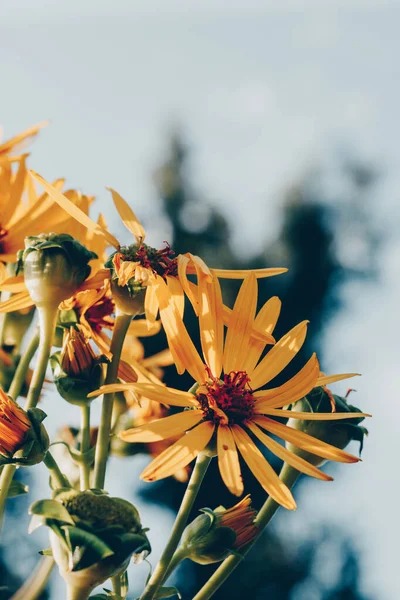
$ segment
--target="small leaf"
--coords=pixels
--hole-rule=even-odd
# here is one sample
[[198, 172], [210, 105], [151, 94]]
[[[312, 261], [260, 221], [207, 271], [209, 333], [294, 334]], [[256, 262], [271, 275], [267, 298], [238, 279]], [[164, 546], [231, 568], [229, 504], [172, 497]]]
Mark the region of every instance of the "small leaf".
[[38, 424], [40, 424], [47, 416], [47, 415], [42, 409], [35, 407], [36, 408], [32, 408], [28, 409], [28, 416]]
[[53, 553], [51, 549], [40, 550], [39, 553], [40, 555], [52, 557], [53, 555]]
[[105, 558], [114, 554], [114, 552], [108, 545], [95, 535], [78, 527], [62, 526], [66, 536], [73, 550], [72, 563], [72, 570], [77, 571], [87, 567]]
[[63, 505], [58, 502], [54, 500], [40, 500], [31, 505], [29, 510], [30, 514], [36, 515], [74, 525], [74, 522], [71, 517], [67, 510]]
[[154, 597], [154, 600], [160, 600], [166, 598], [170, 598], [177, 595], [180, 600], [182, 597], [177, 588], [173, 587], [161, 587], [158, 591]]
[[10, 498], [18, 496], [24, 494], [28, 493], [29, 489], [30, 488], [26, 485], [25, 485], [18, 481], [13, 481], [10, 486], [7, 497]]

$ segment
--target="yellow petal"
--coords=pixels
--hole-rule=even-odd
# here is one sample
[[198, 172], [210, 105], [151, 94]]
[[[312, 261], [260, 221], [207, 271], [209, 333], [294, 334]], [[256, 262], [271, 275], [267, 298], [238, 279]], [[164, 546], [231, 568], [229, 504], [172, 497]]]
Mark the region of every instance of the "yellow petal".
[[[277, 297], [272, 297], [265, 303], [257, 315], [254, 322], [254, 329], [265, 335], [271, 335], [274, 329], [280, 313], [281, 305], [281, 300]], [[243, 370], [248, 372], [252, 372], [260, 358], [266, 344], [264, 340], [257, 337], [252, 332], [248, 351], [244, 361]]]
[[182, 286], [182, 287], [190, 302], [197, 317], [199, 308], [198, 298], [197, 293], [198, 293], [197, 286], [195, 286], [190, 282], [187, 277], [187, 272], [189, 265], [190, 261], [188, 257], [184, 255], [178, 255], [177, 259], [178, 269], [178, 277]]
[[157, 420], [152, 421], [143, 425], [119, 433], [119, 437], [125, 441], [130, 442], [135, 442], [148, 443], [160, 441], [181, 435], [199, 423], [204, 417], [202, 410], [194, 410], [192, 411], [186, 411]]
[[17, 276], [11, 277], [4, 279], [0, 285], [0, 291], [5, 291], [13, 293], [23, 292], [24, 290], [26, 293], [26, 288], [23, 275], [19, 275]]
[[295, 327], [284, 336], [269, 350], [267, 354], [258, 365], [255, 369], [253, 373], [249, 373], [251, 380], [251, 385], [253, 389], [258, 389], [270, 381], [283, 370], [300, 350], [304, 342], [306, 335], [308, 321], [303, 321]]
[[147, 481], [153, 481], [170, 476], [190, 463], [207, 445], [211, 439], [215, 428], [215, 425], [208, 421], [198, 425], [158, 456], [141, 474], [141, 478]]
[[361, 376], [360, 375], [359, 373], [346, 373], [344, 374], [336, 374], [328, 376], [322, 376], [318, 378], [316, 383], [315, 386], [317, 387], [327, 385], [331, 383], [339, 381], [357, 376]]
[[[264, 346], [267, 344], [275, 344], [275, 340], [273, 336], [265, 331], [260, 330], [256, 328], [255, 323], [254, 324], [251, 335], [253, 339], [254, 338], [262, 342]], [[229, 328], [230, 319], [233, 311], [225, 305], [223, 305], [223, 313], [222, 313], [224, 324]], [[197, 293], [197, 286], [190, 284], [192, 288], [196, 288]]]
[[219, 425], [217, 432], [217, 441], [218, 463], [221, 476], [225, 484], [231, 493], [237, 496], [243, 495], [244, 487], [236, 445], [231, 431], [228, 426]]
[[224, 326], [222, 315], [222, 296], [220, 287], [217, 277], [210, 281], [203, 273], [199, 273], [198, 277], [199, 301], [199, 317], [200, 335], [202, 350], [207, 364], [215, 377], [219, 377], [221, 373], [223, 356]]
[[256, 424], [284, 440], [306, 451], [326, 459], [346, 463], [354, 463], [359, 461], [360, 459], [340, 449], [326, 443], [294, 428], [284, 425], [266, 417], [259, 416], [252, 419]]
[[304, 459], [292, 453], [283, 446], [261, 431], [254, 423], [246, 422], [246, 425], [259, 440], [274, 454], [279, 458], [294, 468], [303, 473], [321, 480], [331, 481], [334, 479]]
[[371, 417], [370, 414], [358, 412], [352, 412], [340, 413], [336, 412], [328, 413], [301, 412], [297, 411], [268, 408], [263, 411], [263, 414], [270, 415], [278, 417], [300, 419], [308, 421], [315, 420], [340, 420], [350, 418], [356, 418]]
[[126, 383], [136, 382], [138, 378], [137, 374], [131, 365], [130, 365], [126, 362], [122, 360], [121, 360], [118, 367], [118, 377], [123, 381]]
[[180, 282], [177, 277], [167, 276], [167, 282], [168, 288], [170, 292], [172, 300], [176, 307], [181, 318], [183, 319], [184, 313], [184, 306], [185, 300], [184, 295], [184, 291]]
[[255, 412], [262, 413], [266, 410], [272, 408], [278, 408], [293, 403], [307, 395], [314, 387], [319, 373], [319, 364], [315, 352], [304, 367], [293, 377], [281, 386], [267, 390], [261, 390], [253, 395], [256, 397]]
[[147, 337], [155, 335], [161, 330], [161, 321], [150, 322], [145, 319], [141, 319], [135, 318], [132, 322], [129, 327], [127, 336], [143, 337]]
[[204, 383], [206, 379], [206, 372], [205, 367], [185, 327], [176, 307], [173, 303], [167, 286], [161, 277], [157, 276], [158, 285], [156, 289], [160, 308], [160, 315], [167, 338], [169, 346], [174, 357], [177, 361], [177, 370], [181, 373], [185, 368], [197, 382]]
[[254, 475], [261, 485], [274, 500], [286, 508], [292, 510], [296, 508], [296, 504], [290, 491], [284, 483], [279, 478], [271, 466], [260, 452], [246, 432], [239, 425], [235, 425], [231, 428], [234, 439], [240, 453]]
[[99, 390], [90, 393], [88, 397], [92, 397], [100, 395], [103, 393], [112, 393], [120, 391], [133, 391], [138, 394], [164, 404], [183, 407], [197, 407], [198, 403], [193, 394], [167, 387], [161, 384], [145, 383], [133, 383], [125, 384], [118, 383], [114, 384], [103, 385]]
[[6, 154], [12, 151], [20, 150], [30, 138], [36, 136], [40, 129], [45, 126], [50, 122], [48, 121], [44, 121], [27, 129], [21, 133], [1, 144], [0, 145], [0, 154]]
[[146, 318], [148, 323], [151, 324], [155, 322], [158, 314], [159, 304], [157, 294], [157, 283], [156, 279], [149, 279], [149, 284], [146, 289], [145, 296], [145, 301], [144, 305]]
[[230, 319], [229, 325], [226, 336], [223, 361], [225, 374], [234, 371], [243, 370], [243, 365], [249, 349], [250, 341], [250, 337], [252, 332], [257, 302], [257, 281], [254, 274], [250, 273], [246, 278], [242, 284], [236, 299], [235, 304]]
[[107, 189], [111, 192], [114, 203], [119, 214], [123, 222], [126, 227], [135, 237], [137, 242], [140, 243], [145, 240], [145, 232], [141, 224], [132, 210], [126, 201], [112, 188], [108, 187]]
[[0, 313], [6, 313], [15, 311], [23, 309], [34, 305], [34, 304], [28, 292], [22, 292], [12, 296], [10, 299], [4, 302], [0, 302]]
[[246, 270], [234, 270], [214, 269], [210, 269], [213, 275], [219, 278], [236, 279], [245, 279], [250, 273], [254, 274], [256, 278], [262, 278], [269, 277], [277, 275], [282, 274], [289, 270], [286, 268], [269, 268]]
[[89, 217], [42, 177], [38, 174], [31, 170], [29, 171], [33, 178], [38, 181], [53, 200], [58, 204], [71, 216], [80, 223], [85, 226], [88, 230], [92, 231], [96, 234], [100, 234], [104, 236], [111, 245], [118, 249], [120, 245], [117, 239]]
[[79, 291], [83, 291], [87, 290], [98, 289], [99, 287], [103, 287], [105, 280], [108, 280], [110, 277], [110, 273], [109, 269], [101, 269], [95, 273], [83, 282], [79, 288]]
[[158, 353], [148, 357], [142, 360], [142, 365], [148, 368], [160, 367], [164, 367], [172, 365], [174, 361], [170, 350], [166, 349]]

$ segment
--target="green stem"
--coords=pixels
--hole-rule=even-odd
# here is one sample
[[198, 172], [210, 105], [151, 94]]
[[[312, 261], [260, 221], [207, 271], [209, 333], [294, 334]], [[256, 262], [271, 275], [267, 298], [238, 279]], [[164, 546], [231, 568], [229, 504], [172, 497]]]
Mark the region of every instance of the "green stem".
[[19, 396], [25, 382], [30, 363], [39, 345], [39, 330], [36, 330], [24, 352], [19, 362], [9, 389], [8, 393], [15, 401]]
[[187, 556], [186, 555], [186, 551], [180, 548], [178, 548], [174, 554], [172, 559], [168, 567], [165, 572], [162, 580], [162, 584], [167, 580], [172, 573]]
[[50, 557], [44, 556], [40, 560], [34, 571], [17, 592], [12, 596], [10, 600], [36, 600], [44, 589], [51, 574], [51, 572], [55, 564], [54, 560]]
[[67, 584], [67, 600], [88, 600], [90, 594], [93, 588], [91, 587], [89, 590], [86, 588], [75, 587], [69, 584]]
[[[107, 459], [108, 459], [113, 405], [114, 399], [114, 393], [104, 395], [103, 399], [101, 419], [100, 423], [96, 448], [94, 478], [94, 487], [100, 489], [104, 488]], [[116, 317], [110, 349], [112, 356], [112, 360], [108, 367], [105, 384], [115, 383], [118, 376], [118, 368], [124, 340], [132, 318], [133, 317], [121, 312], [117, 309]]]
[[[81, 407], [81, 443], [80, 447], [81, 455], [85, 455], [90, 449], [90, 405], [85, 405]], [[90, 488], [90, 462], [88, 462], [87, 456], [82, 456], [83, 461], [80, 465], [80, 482], [81, 492]]]
[[211, 459], [208, 455], [201, 453], [198, 456], [178, 513], [169, 539], [160, 559], [140, 599], [141, 600], [152, 600], [165, 578], [165, 575], [168, 571], [176, 549], [178, 545], [190, 513]]
[[[257, 541], [264, 530], [280, 506], [276, 501], [269, 497], [259, 512], [255, 520], [255, 524], [259, 527], [260, 531], [258, 535], [252, 543], [248, 545], [246, 549], [241, 556], [233, 555], [227, 558], [214, 573], [208, 581], [194, 597], [193, 600], [209, 600], [230, 575]], [[299, 472], [286, 463], [284, 463], [280, 475], [280, 479], [286, 484], [289, 489], [293, 486], [299, 476]]]
[[[21, 358], [15, 373], [11, 384], [8, 393], [13, 399], [17, 400], [23, 386], [30, 363], [39, 345], [39, 334], [37, 331], [30, 341]], [[16, 465], [11, 464], [5, 466], [0, 476], [0, 531], [2, 525], [6, 502], [8, 495], [9, 488], [12, 482], [16, 469]]]
[[50, 306], [45, 308], [43, 307], [38, 308], [40, 332], [40, 338], [39, 343], [38, 356], [28, 393], [25, 410], [35, 407], [39, 400], [45, 377], [48, 362], [52, 345], [58, 311], [57, 307]]
[[43, 461], [46, 466], [50, 472], [51, 477], [53, 482], [57, 488], [71, 487], [68, 481], [61, 471], [52, 454], [48, 451]]
[[118, 575], [115, 576], [111, 578], [113, 592], [119, 597], [121, 597], [122, 591], [120, 576]]

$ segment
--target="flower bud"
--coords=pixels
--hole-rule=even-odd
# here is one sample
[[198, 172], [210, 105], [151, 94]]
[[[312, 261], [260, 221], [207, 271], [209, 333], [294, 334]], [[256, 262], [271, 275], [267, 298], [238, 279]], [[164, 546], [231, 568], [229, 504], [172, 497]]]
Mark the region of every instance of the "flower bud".
[[[364, 417], [352, 418], [334, 421], [293, 419], [289, 419], [287, 425], [310, 435], [340, 449], [344, 449], [353, 440], [360, 442], [360, 455], [362, 450], [364, 437], [368, 432], [367, 429], [359, 425], [364, 419]], [[339, 413], [353, 412], [362, 412], [358, 408], [348, 404], [346, 398], [332, 394], [325, 386], [315, 388], [306, 396], [291, 406], [291, 410], [302, 412], [324, 413], [331, 412], [333, 406], [335, 406], [335, 411]], [[305, 459], [312, 464], [316, 466], [322, 465], [325, 461], [325, 459], [301, 449], [287, 442], [286, 446], [289, 451]]]
[[19, 268], [23, 267], [25, 283], [32, 299], [37, 307], [56, 306], [75, 293], [78, 288], [90, 273], [89, 261], [98, 256], [90, 251], [68, 234], [58, 234], [50, 233], [25, 238], [25, 250], [18, 252]]
[[81, 405], [89, 404], [92, 399], [87, 397], [89, 393], [97, 389], [102, 385], [104, 377], [103, 364], [108, 361], [102, 356], [97, 356], [94, 352], [90, 344], [79, 331], [71, 327], [65, 339], [62, 351], [54, 354], [50, 359], [50, 363], [53, 371], [54, 379], [57, 389], [61, 396], [67, 401], [72, 404]]
[[26, 412], [0, 389], [0, 465], [9, 464], [14, 464], [20, 466], [30, 466], [38, 463], [42, 461], [49, 447], [49, 439], [42, 422], [46, 415], [41, 409], [30, 409]]
[[53, 557], [59, 567], [60, 573], [70, 589], [74, 591], [73, 598], [86, 598], [96, 586], [102, 584], [105, 580], [118, 574], [126, 569], [132, 556], [136, 563], [150, 553], [150, 546], [145, 532], [142, 528], [138, 511], [132, 504], [119, 498], [111, 498], [105, 494], [94, 491], [79, 492], [69, 489], [56, 492], [55, 499], [38, 501], [31, 506], [30, 511], [33, 515], [30, 528], [31, 532], [41, 525], [50, 527], [50, 538]]
[[255, 539], [259, 531], [254, 522], [257, 513], [251, 506], [250, 495], [246, 497], [230, 509], [219, 507], [214, 510], [203, 509], [203, 514], [199, 515], [192, 523], [187, 526], [183, 534], [178, 552], [184, 558], [188, 558], [199, 564], [209, 564], [222, 561], [233, 552], [239, 553], [242, 549]]

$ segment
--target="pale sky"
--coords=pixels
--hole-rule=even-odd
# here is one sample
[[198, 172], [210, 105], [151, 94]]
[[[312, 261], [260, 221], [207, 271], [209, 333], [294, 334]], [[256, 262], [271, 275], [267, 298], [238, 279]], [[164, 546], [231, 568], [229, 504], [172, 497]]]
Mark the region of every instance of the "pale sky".
[[334, 518], [353, 529], [359, 546], [363, 549], [362, 584], [373, 600], [396, 600], [400, 581], [397, 563], [399, 524], [396, 494], [400, 492], [395, 461], [399, 428], [394, 411], [400, 386], [398, 363], [398, 315], [400, 247], [396, 234], [400, 213], [398, 206], [400, 163], [399, 128], [400, 85], [398, 68], [400, 3], [396, 1], [223, 1], [202, 0], [127, 1], [61, 0], [55, 1], [3, 0], [0, 4], [0, 117], [7, 137], [40, 120], [51, 118], [51, 123], [32, 147], [31, 167], [49, 179], [65, 175], [68, 185], [96, 195], [114, 233], [122, 233], [104, 186], [116, 187], [152, 231], [154, 189], [149, 176], [163, 154], [165, 137], [171, 122], [181, 124], [192, 147], [191, 178], [199, 191], [229, 213], [236, 240], [254, 252], [261, 246], [264, 231], [272, 235], [278, 225], [278, 196], [298, 175], [342, 146], [352, 148], [357, 156], [380, 163], [385, 175], [376, 219], [388, 226], [388, 236], [382, 258], [383, 275], [378, 289], [364, 284], [350, 284], [343, 292], [347, 308], [332, 325], [325, 340], [326, 372], [353, 370], [364, 373], [357, 385], [357, 402], [374, 415], [361, 464], [335, 469], [336, 481], [328, 486], [317, 482], [303, 487], [297, 513], [280, 517], [286, 531]]

